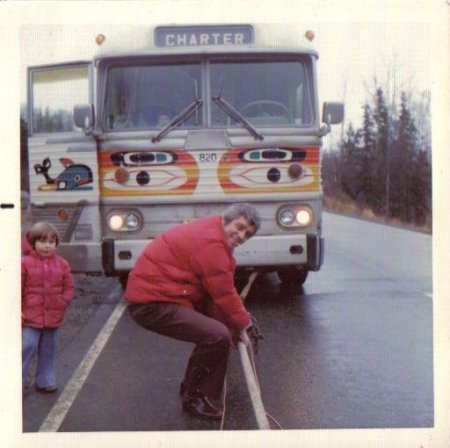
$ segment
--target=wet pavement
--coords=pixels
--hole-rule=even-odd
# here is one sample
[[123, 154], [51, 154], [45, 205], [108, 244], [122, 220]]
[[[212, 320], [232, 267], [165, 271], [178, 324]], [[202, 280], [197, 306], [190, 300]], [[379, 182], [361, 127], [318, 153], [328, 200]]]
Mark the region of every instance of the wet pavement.
[[[338, 217], [328, 216], [326, 223], [328, 228], [326, 263], [319, 273], [311, 273], [304, 287], [285, 288], [273, 273], [259, 276], [251, 288], [246, 304], [258, 321], [264, 337], [255, 360], [265, 410], [285, 429], [382, 428], [433, 427], [433, 342], [431, 262], [431, 238], [424, 235]], [[110, 431], [164, 431], [219, 430], [220, 423], [203, 421], [181, 412], [178, 389], [191, 348], [189, 344], [178, 342], [146, 331], [135, 324], [125, 311], [58, 429], [62, 432]], [[226, 386], [224, 430], [256, 430], [257, 426], [237, 353], [235, 349], [231, 354]], [[92, 336], [120, 300], [120, 291], [117, 298], [99, 309], [71, 348], [70, 343], [58, 360], [61, 382], [67, 382]], [[52, 397], [43, 397], [33, 392], [25, 399], [24, 432], [38, 431], [52, 404], [62, 392]], [[356, 236], [359, 228], [365, 238]], [[367, 241], [368, 247], [362, 246], [362, 241]]]

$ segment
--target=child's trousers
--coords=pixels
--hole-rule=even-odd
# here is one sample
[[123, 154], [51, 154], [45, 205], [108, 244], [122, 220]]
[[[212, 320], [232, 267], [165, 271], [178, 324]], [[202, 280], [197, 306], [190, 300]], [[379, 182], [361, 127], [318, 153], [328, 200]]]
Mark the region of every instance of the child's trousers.
[[22, 330], [22, 385], [25, 386], [29, 367], [33, 358], [37, 353], [37, 359], [35, 379], [35, 386], [42, 388], [56, 385], [55, 363], [56, 353], [56, 342], [59, 328], [50, 328], [38, 329], [30, 327], [24, 327]]

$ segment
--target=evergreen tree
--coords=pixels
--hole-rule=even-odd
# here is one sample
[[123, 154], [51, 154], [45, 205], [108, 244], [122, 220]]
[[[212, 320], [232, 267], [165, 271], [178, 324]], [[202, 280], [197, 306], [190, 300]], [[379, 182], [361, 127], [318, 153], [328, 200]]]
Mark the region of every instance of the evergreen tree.
[[47, 107], [46, 106], [45, 113], [43, 119], [43, 131], [46, 132], [52, 132], [53, 130], [53, 125], [52, 118], [50, 113], [50, 109]]
[[328, 152], [324, 152], [322, 159], [322, 170], [323, 190], [325, 195], [329, 197], [338, 196], [340, 191], [341, 177], [341, 165], [340, 156], [337, 151], [330, 151]]
[[373, 165], [375, 156], [377, 137], [377, 130], [373, 112], [370, 106], [366, 103], [363, 108], [364, 109], [363, 120], [363, 127], [361, 131], [363, 140], [363, 145], [361, 151], [361, 188], [360, 197], [361, 205], [371, 205], [371, 199], [375, 190], [375, 176], [371, 175], [373, 171]]
[[34, 109], [33, 116], [33, 131], [36, 132], [42, 132], [43, 130], [43, 117], [42, 110], [43, 109], [39, 108], [38, 109]]
[[396, 176], [392, 180], [392, 195], [391, 208], [392, 216], [397, 217], [406, 222], [412, 222], [414, 214], [412, 199], [412, 189], [414, 180], [413, 173], [413, 167], [418, 138], [417, 130], [415, 126], [414, 121], [408, 108], [408, 101], [405, 93], [401, 93], [401, 101], [400, 114], [397, 125], [398, 129], [398, 134], [393, 146], [392, 163], [392, 169]]
[[343, 192], [347, 194], [351, 198], [355, 200], [359, 203], [361, 194], [363, 176], [361, 175], [362, 169], [362, 152], [360, 148], [361, 130], [355, 131], [351, 123], [350, 123], [347, 130], [345, 139], [342, 143], [340, 148], [341, 154], [341, 167], [342, 171], [341, 176], [341, 183]]
[[65, 130], [64, 128], [63, 121], [63, 111], [64, 110], [60, 109], [54, 113], [53, 124], [54, 122], [54, 131], [61, 132]]
[[405, 174], [402, 176], [404, 189], [402, 197], [404, 204], [403, 211], [401, 218], [407, 222], [413, 222], [417, 224], [424, 224], [429, 213], [430, 209], [431, 185], [431, 168], [428, 156], [428, 148], [421, 145], [422, 141], [420, 137], [419, 132], [415, 124], [415, 120], [410, 109], [406, 94], [403, 92], [401, 96], [401, 112], [399, 120], [399, 146], [402, 150], [403, 157], [406, 165]]
[[420, 149], [415, 157], [413, 164], [413, 173], [414, 181], [412, 185], [412, 191], [411, 193], [414, 206], [413, 214], [414, 212], [413, 220], [415, 224], [421, 225], [425, 224], [431, 213], [431, 167], [428, 155], [427, 150]]
[[389, 180], [387, 175], [386, 168], [388, 161], [388, 146], [390, 142], [389, 129], [389, 114], [384, 94], [382, 88], [378, 88], [375, 95], [375, 104], [374, 119], [376, 126], [377, 134], [370, 172], [367, 174], [371, 177], [372, 194], [369, 198], [369, 202], [373, 211], [380, 214], [386, 211], [386, 206], [389, 200], [386, 187]]

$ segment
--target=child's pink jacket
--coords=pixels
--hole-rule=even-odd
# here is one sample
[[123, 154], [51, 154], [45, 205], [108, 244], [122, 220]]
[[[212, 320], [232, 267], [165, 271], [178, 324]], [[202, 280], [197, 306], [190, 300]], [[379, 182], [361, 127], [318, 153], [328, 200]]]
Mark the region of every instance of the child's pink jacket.
[[27, 326], [37, 328], [54, 328], [59, 327], [64, 317], [65, 312], [69, 304], [73, 297], [73, 278], [71, 272], [69, 263], [64, 259], [56, 254], [48, 258], [43, 258], [39, 256], [29, 243], [25, 236], [24, 247], [24, 254], [21, 261], [22, 312], [22, 316], [23, 326]]

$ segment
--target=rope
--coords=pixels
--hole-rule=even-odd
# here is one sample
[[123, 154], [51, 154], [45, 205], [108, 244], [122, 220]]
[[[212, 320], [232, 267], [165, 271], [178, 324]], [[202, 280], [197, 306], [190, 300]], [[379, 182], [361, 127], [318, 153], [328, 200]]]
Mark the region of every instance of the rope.
[[223, 387], [223, 391], [222, 416], [220, 426], [220, 430], [223, 430], [224, 428], [225, 417], [226, 409], [226, 403], [227, 385], [226, 378], [225, 378]]
[[[257, 349], [258, 340], [263, 338], [256, 320], [251, 316], [252, 326], [250, 336], [253, 341], [249, 351], [243, 343], [239, 341], [237, 345], [246, 381], [255, 415], [259, 429], [271, 429], [268, 418], [276, 425], [278, 429], [283, 429], [281, 425], [275, 418], [265, 411], [260, 392], [260, 387], [256, 369], [254, 356]], [[252, 285], [259, 273], [254, 270], [250, 275], [247, 283], [239, 295], [244, 303]], [[223, 408], [222, 417], [220, 425], [220, 430], [224, 430], [224, 425], [226, 409], [227, 383], [225, 378], [223, 390]]]
[[241, 300], [242, 298], [243, 303], [245, 303], [246, 298], [251, 287], [253, 283], [256, 279], [258, 275], [258, 271], [254, 271], [250, 274], [249, 279], [246, 285], [243, 289], [240, 294]]

